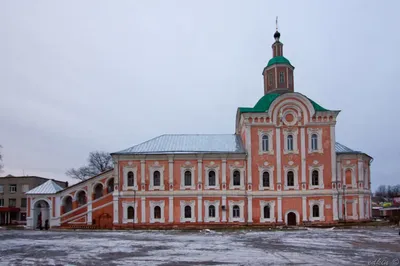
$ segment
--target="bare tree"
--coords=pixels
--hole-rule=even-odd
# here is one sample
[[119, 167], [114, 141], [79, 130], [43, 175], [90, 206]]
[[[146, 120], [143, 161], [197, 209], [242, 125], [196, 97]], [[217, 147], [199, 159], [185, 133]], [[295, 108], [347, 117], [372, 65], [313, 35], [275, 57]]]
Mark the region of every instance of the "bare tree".
[[380, 185], [377, 189], [375, 193], [375, 196], [380, 197], [385, 197], [387, 196], [387, 192], [386, 187], [385, 185]]
[[111, 155], [108, 153], [100, 151], [90, 152], [88, 159], [88, 165], [75, 169], [75, 168], [68, 169], [66, 172], [66, 175], [73, 178], [81, 180], [85, 180], [91, 177], [99, 174], [105, 171], [109, 170], [113, 168], [113, 164]]

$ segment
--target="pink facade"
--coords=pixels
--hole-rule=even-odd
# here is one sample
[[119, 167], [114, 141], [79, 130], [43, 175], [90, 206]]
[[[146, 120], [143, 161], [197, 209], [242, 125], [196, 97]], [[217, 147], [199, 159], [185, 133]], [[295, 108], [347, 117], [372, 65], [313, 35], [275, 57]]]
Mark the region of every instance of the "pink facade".
[[339, 111], [325, 109], [300, 93], [294, 92], [293, 67], [283, 55], [283, 46], [279, 41], [280, 35], [275, 34], [275, 55], [264, 70], [265, 94], [253, 108], [238, 108], [235, 135], [164, 135], [126, 150], [112, 154], [115, 165], [114, 169], [51, 195], [30, 195], [28, 201], [31, 210], [28, 214], [28, 224], [34, 220], [35, 202], [44, 197], [49, 197], [51, 225], [64, 227], [87, 226], [102, 228], [149, 228], [226, 226], [233, 225], [284, 225], [334, 224], [343, 221], [362, 221], [371, 219], [370, 165], [372, 158], [364, 153], [352, 150], [336, 142], [335, 127]]

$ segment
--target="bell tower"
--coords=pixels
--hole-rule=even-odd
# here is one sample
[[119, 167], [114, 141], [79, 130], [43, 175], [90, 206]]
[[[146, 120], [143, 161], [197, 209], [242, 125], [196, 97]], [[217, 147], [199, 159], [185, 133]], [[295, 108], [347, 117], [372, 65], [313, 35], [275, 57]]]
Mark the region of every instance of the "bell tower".
[[294, 66], [291, 65], [290, 61], [283, 56], [283, 43], [280, 42], [280, 38], [281, 34], [278, 30], [278, 17], [276, 20], [276, 31], [273, 36], [275, 41], [272, 45], [272, 57], [263, 71], [264, 83], [264, 94], [271, 93], [279, 93], [294, 92], [294, 78], [293, 76]]

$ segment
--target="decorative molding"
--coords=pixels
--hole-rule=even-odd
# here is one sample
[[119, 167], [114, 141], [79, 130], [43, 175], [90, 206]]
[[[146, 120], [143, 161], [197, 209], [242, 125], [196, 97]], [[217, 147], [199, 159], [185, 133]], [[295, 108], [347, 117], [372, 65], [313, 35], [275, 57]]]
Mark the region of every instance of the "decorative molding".
[[285, 217], [285, 224], [288, 225], [288, 215], [291, 211], [292, 212], [296, 215], [296, 225], [299, 225], [300, 223], [300, 216], [298, 212], [299, 211], [293, 210], [288, 210], [287, 212], [286, 210]]
[[[220, 222], [220, 217], [219, 213], [220, 207], [220, 201], [218, 200], [213, 201], [205, 200], [204, 201], [204, 208], [205, 206], [204, 213], [205, 213], [204, 222]], [[209, 217], [209, 206], [212, 205], [215, 207], [215, 217]]]
[[[351, 185], [351, 189], [352, 188], [356, 189], [357, 188], [356, 175], [356, 165], [345, 165], [347, 166], [342, 166], [342, 170], [343, 184], [345, 184], [347, 187], [347, 189], [349, 188], [348, 186]], [[349, 170], [350, 170], [352, 175], [352, 184], [347, 184], [346, 181], [346, 171]]]
[[[269, 155], [273, 155], [274, 154], [273, 143], [273, 129], [265, 130], [258, 129], [259, 143], [259, 155], [265, 154]], [[267, 136], [268, 138], [268, 150], [264, 151], [263, 148], [263, 136]]]
[[[284, 147], [283, 154], [299, 154], [298, 143], [298, 130], [297, 128], [293, 129], [289, 129], [285, 128], [284, 130], [283, 128], [284, 142]], [[288, 150], [288, 139], [287, 141], [288, 135], [292, 135], [293, 137], [293, 150]]]
[[[138, 207], [138, 203], [137, 201], [133, 201], [129, 202], [124, 201], [123, 203], [122, 201], [123, 215], [123, 221], [121, 221], [125, 224], [130, 223], [138, 223], [137, 216], [137, 212], [138, 210], [137, 205]], [[128, 219], [128, 207], [133, 207], [134, 209], [134, 219]]]
[[[153, 190], [157, 189], [160, 190], [164, 190], [164, 166], [159, 164], [158, 160], [157, 162], [156, 160], [153, 165], [149, 167], [149, 177], [150, 181], [149, 190]], [[155, 186], [154, 183], [154, 173], [155, 171], [159, 171], [160, 173], [160, 186]]]
[[[259, 190], [274, 190], [274, 166], [260, 166], [258, 167], [259, 173]], [[264, 187], [263, 184], [263, 176], [264, 172], [268, 172], [269, 174], [269, 187]]]
[[[240, 166], [237, 164], [233, 165], [231, 165], [229, 166], [230, 172], [230, 181], [229, 188], [232, 189], [236, 189], [238, 188], [243, 190], [244, 188], [245, 190], [244, 178], [245, 172], [245, 168], [244, 166]], [[233, 174], [235, 170], [239, 171], [240, 175], [240, 185], [238, 186], [234, 186], [233, 178]]]
[[[276, 222], [276, 219], [274, 215], [275, 213], [275, 201], [268, 201], [260, 200], [260, 212], [261, 210], [260, 222], [264, 223], [267, 222]], [[270, 210], [270, 218], [264, 218], [264, 208], [265, 206], [269, 206]]]
[[[244, 222], [244, 200], [238, 201], [234, 201], [230, 200], [228, 201], [229, 205], [229, 222]], [[240, 213], [239, 217], [233, 217], [233, 206], [234, 206], [236, 205], [239, 207]]]
[[[159, 200], [161, 201], [149, 201], [150, 207], [150, 223], [165, 223], [165, 212], [164, 214], [165, 206], [165, 201], [163, 200]], [[154, 208], [157, 207], [157, 206], [161, 208], [161, 218], [155, 218], [154, 212]]]
[[[185, 189], [192, 189], [192, 190], [196, 189], [195, 178], [195, 166], [191, 165], [189, 161], [188, 161], [184, 164], [186, 165], [181, 166], [181, 178], [180, 189], [184, 190]], [[185, 186], [185, 173], [186, 171], [190, 171], [191, 173], [191, 185], [189, 186]]]
[[[123, 170], [123, 190], [136, 190], [138, 189], [137, 182], [137, 167], [135, 166], [130, 166], [128, 167], [124, 167]], [[128, 186], [128, 173], [131, 171], [133, 173], [134, 179], [134, 186]]]
[[[181, 200], [180, 203], [180, 221], [181, 223], [188, 222], [196, 222], [195, 211], [195, 200], [185, 201]], [[191, 208], [191, 217], [189, 218], [185, 218], [185, 208], [186, 206], [190, 206]]]
[[[309, 189], [316, 189], [316, 188], [320, 189], [324, 189], [324, 172], [323, 174], [324, 166], [322, 165], [318, 166], [309, 166]], [[312, 173], [314, 170], [318, 171], [318, 185], [313, 185], [312, 182]]]
[[[308, 137], [308, 153], [323, 153], [322, 136], [322, 129], [320, 128], [309, 128], [307, 129]], [[312, 135], [315, 134], [317, 135], [317, 149], [315, 150], [312, 149]]]
[[[309, 221], [325, 221], [324, 211], [325, 207], [324, 204], [324, 200], [322, 199], [318, 200], [309, 200], [309, 213], [310, 213], [309, 217]], [[316, 205], [319, 207], [319, 217], [313, 217], [313, 206]]]
[[[300, 167], [296, 166], [284, 166], [284, 190], [294, 189], [297, 190], [299, 189], [299, 185], [298, 168]], [[290, 171], [292, 171], [294, 175], [294, 186], [288, 186], [287, 173]]]
[[[205, 184], [205, 189], [209, 189], [211, 188], [216, 189], [220, 189], [219, 175], [219, 171], [220, 167], [213, 162], [212, 161], [209, 165], [205, 165], [204, 170], [205, 176], [204, 174]], [[215, 184], [214, 186], [210, 186], [209, 183], [209, 173], [210, 171], [214, 171], [215, 173]]]

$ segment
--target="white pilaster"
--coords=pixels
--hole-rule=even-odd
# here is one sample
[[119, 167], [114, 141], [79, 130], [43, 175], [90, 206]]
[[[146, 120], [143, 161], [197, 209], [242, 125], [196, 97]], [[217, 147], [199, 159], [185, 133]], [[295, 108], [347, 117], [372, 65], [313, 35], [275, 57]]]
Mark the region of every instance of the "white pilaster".
[[[247, 184], [245, 185], [252, 184], [252, 160], [251, 137], [251, 130], [250, 126], [246, 126], [246, 148], [248, 153], [247, 160]], [[244, 188], [247, 189], [249, 188]]]
[[141, 199], [141, 221], [142, 223], [146, 223], [146, 199], [147, 198], [143, 197]]
[[283, 222], [282, 217], [282, 197], [280, 196], [277, 198], [278, 202], [278, 222]]
[[115, 194], [117, 193], [113, 193], [113, 214], [114, 212], [113, 218], [113, 222], [114, 224], [118, 224], [119, 222], [119, 211], [118, 200], [118, 196]]
[[[280, 138], [281, 140], [280, 128], [276, 128], [276, 142], [277, 166], [277, 184], [280, 188], [282, 185], [281, 176], [281, 143]], [[277, 190], [281, 190], [281, 188], [280, 189]]]
[[303, 216], [302, 214], [303, 219], [301, 220], [306, 221], [308, 220], [307, 217], [308, 217], [307, 214], [307, 198], [308, 197], [304, 196], [302, 198], [302, 208]]
[[174, 218], [173, 215], [174, 206], [173, 202], [173, 198], [171, 195], [169, 198], [169, 220], [167, 220], [171, 223], [173, 223]]
[[248, 211], [248, 223], [252, 223], [253, 222], [252, 211], [252, 196], [248, 196], [248, 207], [247, 205]]
[[[364, 165], [363, 161], [358, 161], [358, 178], [357, 185], [358, 183], [359, 182], [363, 182], [364, 180]], [[358, 186], [357, 186], [358, 188], [360, 187]]]
[[222, 178], [223, 190], [226, 190], [226, 159], [222, 159]]
[[332, 196], [333, 206], [333, 220], [336, 221], [338, 220], [338, 198], [337, 194], [335, 194]]
[[305, 137], [305, 130], [303, 126], [301, 129], [300, 127], [301, 149], [301, 175], [302, 189], [306, 189], [305, 187], [303, 188], [303, 184], [307, 183], [306, 182], [306, 156]]
[[228, 206], [226, 204], [226, 196], [222, 196], [222, 205], [225, 206], [225, 210], [222, 211], [222, 222], [226, 222], [227, 220], [226, 214], [227, 212]]
[[[341, 180], [341, 172], [340, 168], [341, 170], [341, 165], [340, 161], [337, 161], [336, 164], [336, 169], [337, 181], [338, 183], [342, 183]], [[338, 187], [338, 184], [337, 185]]]
[[[336, 182], [336, 154], [335, 145], [336, 141], [335, 136], [335, 127], [336, 126], [332, 125], [330, 127], [331, 146], [331, 164], [332, 168], [331, 179], [332, 182]], [[336, 185], [337, 187], [337, 184]]]
[[[198, 196], [198, 216], [197, 214], [198, 218], [198, 222], [202, 222], [202, 204], [203, 206], [202, 201], [202, 196]], [[198, 171], [201, 172], [203, 171]]]
[[173, 189], [173, 164], [174, 166], [173, 159], [171, 158], [169, 158], [168, 162], [169, 164], [169, 168], [168, 166], [169, 172], [169, 181], [170, 191], [174, 190]]
[[365, 218], [364, 215], [364, 195], [362, 194], [360, 195], [359, 196], [359, 202], [358, 200], [359, 208], [359, 219], [363, 219]]
[[202, 180], [202, 175], [203, 171], [202, 164], [202, 160], [200, 159], [198, 159], [198, 172], [197, 170], [198, 174], [198, 184], [202, 184], [203, 183]]
[[140, 190], [145, 190], [145, 175], [146, 171], [145, 166], [145, 160], [141, 160], [141, 185], [142, 189]]
[[338, 209], [339, 219], [343, 219], [343, 196], [341, 195], [339, 195], [339, 204]]

